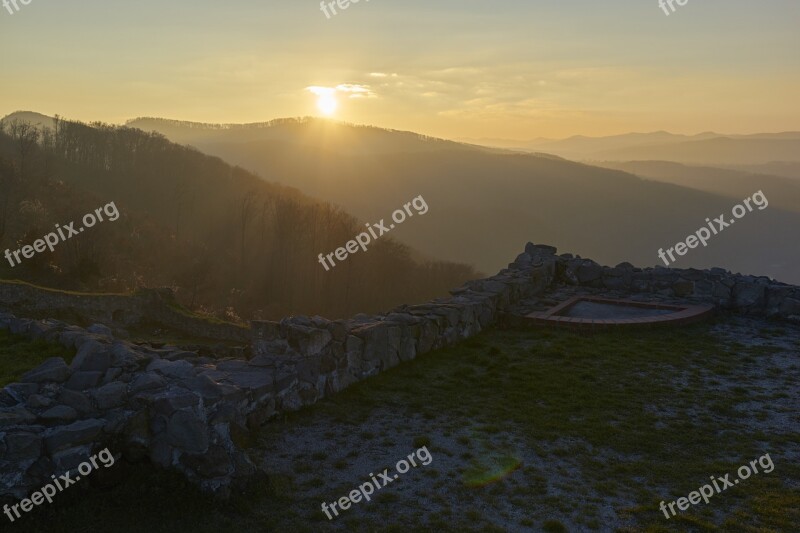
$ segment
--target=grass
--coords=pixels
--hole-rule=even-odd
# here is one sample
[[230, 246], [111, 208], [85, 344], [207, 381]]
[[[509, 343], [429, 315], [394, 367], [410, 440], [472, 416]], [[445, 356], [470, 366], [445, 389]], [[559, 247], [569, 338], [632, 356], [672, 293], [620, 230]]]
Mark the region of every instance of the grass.
[[[798, 437], [797, 429], [770, 426], [757, 418], [791, 410], [799, 369], [796, 365], [777, 373], [771, 358], [782, 350], [776, 346], [754, 346], [716, 335], [706, 323], [686, 328], [632, 332], [607, 332], [591, 336], [551, 330], [493, 330], [460, 345], [428, 355], [356, 385], [338, 395], [268, 424], [260, 437], [259, 461], [265, 459], [275, 470], [251, 492], [223, 503], [206, 498], [173, 474], [136, 469], [124, 482], [75, 500], [66, 499], [38, 510], [19, 524], [18, 531], [210, 531], [229, 529], [243, 532], [353, 530], [378, 532], [439, 529], [497, 531], [526, 529], [550, 531], [597, 530], [644, 531], [788, 530], [799, 521], [800, 495], [787, 481], [800, 479], [800, 467], [788, 458]], [[364, 477], [354, 464], [360, 461], [376, 472], [411, 451], [409, 445], [427, 445], [435, 461], [404, 476], [401, 486], [383, 489], [371, 502], [356, 505], [331, 523], [319, 510], [320, 503], [349, 493]], [[754, 475], [735, 488], [713, 497], [708, 505], [693, 506], [666, 522], [657, 505], [689, 494], [713, 476], [731, 472], [768, 451], [776, 464], [773, 473]], [[279, 470], [280, 453], [286, 453], [287, 469]], [[288, 444], [295, 435], [302, 449]], [[398, 451], [381, 448], [395, 441]], [[393, 429], [383, 440], [383, 427]]]
[[60, 345], [48, 343], [44, 341], [31, 341], [24, 337], [12, 334], [5, 330], [0, 329], [0, 387], [18, 381], [25, 372], [34, 368], [49, 358], [54, 357], [62, 357], [69, 364], [75, 354], [74, 350], [70, 350]]

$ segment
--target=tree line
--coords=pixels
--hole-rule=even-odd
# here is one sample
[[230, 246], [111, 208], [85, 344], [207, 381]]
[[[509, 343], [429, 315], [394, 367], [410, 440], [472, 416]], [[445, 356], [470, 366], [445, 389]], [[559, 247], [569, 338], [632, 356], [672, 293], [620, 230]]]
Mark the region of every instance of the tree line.
[[376, 241], [367, 252], [356, 254], [327, 273], [317, 261], [317, 254], [337, 248], [360, 232], [364, 224], [334, 205], [309, 198], [293, 188], [267, 182], [256, 175], [190, 148], [172, 143], [158, 133], [100, 123], [87, 124], [55, 118], [51, 126], [16, 120], [0, 122], [0, 252], [31, 243], [53, 229], [54, 225], [67, 223], [113, 200], [123, 216], [116, 222], [101, 224], [56, 248], [27, 260], [15, 267], [0, 263], [0, 278], [21, 280], [56, 288], [87, 291], [128, 292], [144, 286], [172, 286], [181, 302], [193, 310], [228, 319], [277, 318], [292, 314], [317, 314], [331, 318], [345, 317], [360, 312], [376, 312], [404, 303], [415, 303], [446, 294], [447, 290], [479, 275], [471, 267], [450, 262], [417, 260], [411, 248], [388, 237]]

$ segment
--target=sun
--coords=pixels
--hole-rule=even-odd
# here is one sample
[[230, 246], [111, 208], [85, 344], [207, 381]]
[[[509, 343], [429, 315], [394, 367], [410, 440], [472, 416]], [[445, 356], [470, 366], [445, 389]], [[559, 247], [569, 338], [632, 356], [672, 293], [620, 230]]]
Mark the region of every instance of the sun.
[[335, 97], [331, 94], [321, 94], [317, 101], [317, 106], [321, 113], [327, 116], [331, 116], [336, 110], [338, 106], [338, 103]]

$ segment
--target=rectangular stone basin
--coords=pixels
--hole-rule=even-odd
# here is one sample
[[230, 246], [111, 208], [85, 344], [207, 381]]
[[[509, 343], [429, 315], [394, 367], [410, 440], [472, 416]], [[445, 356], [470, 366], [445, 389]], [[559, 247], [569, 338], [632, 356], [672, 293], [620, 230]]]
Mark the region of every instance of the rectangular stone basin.
[[545, 325], [564, 326], [574, 328], [602, 328], [624, 326], [641, 326], [689, 323], [700, 320], [713, 312], [714, 305], [674, 305], [583, 296], [576, 296], [544, 312], [536, 312], [526, 315], [527, 319], [536, 325]]

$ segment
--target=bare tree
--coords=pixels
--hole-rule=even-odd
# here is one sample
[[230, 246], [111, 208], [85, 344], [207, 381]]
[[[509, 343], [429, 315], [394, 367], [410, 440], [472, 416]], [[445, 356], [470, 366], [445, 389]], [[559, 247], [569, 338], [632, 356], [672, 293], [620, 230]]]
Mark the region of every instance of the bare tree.
[[244, 195], [241, 201], [239, 213], [240, 253], [240, 268], [243, 272], [245, 262], [246, 240], [246, 236], [247, 228], [251, 221], [254, 215], [257, 202], [257, 197], [255, 191], [251, 191]]
[[16, 195], [17, 182], [13, 165], [11, 162], [4, 159], [0, 159], [0, 244], [2, 244], [7, 230], [7, 223], [9, 211], [9, 205], [12, 205], [12, 196]]
[[23, 181], [25, 178], [26, 162], [29, 155], [36, 145], [40, 137], [40, 131], [32, 124], [26, 121], [21, 121], [15, 118], [8, 126], [8, 131], [16, 146], [19, 160], [19, 167], [20, 177]]

